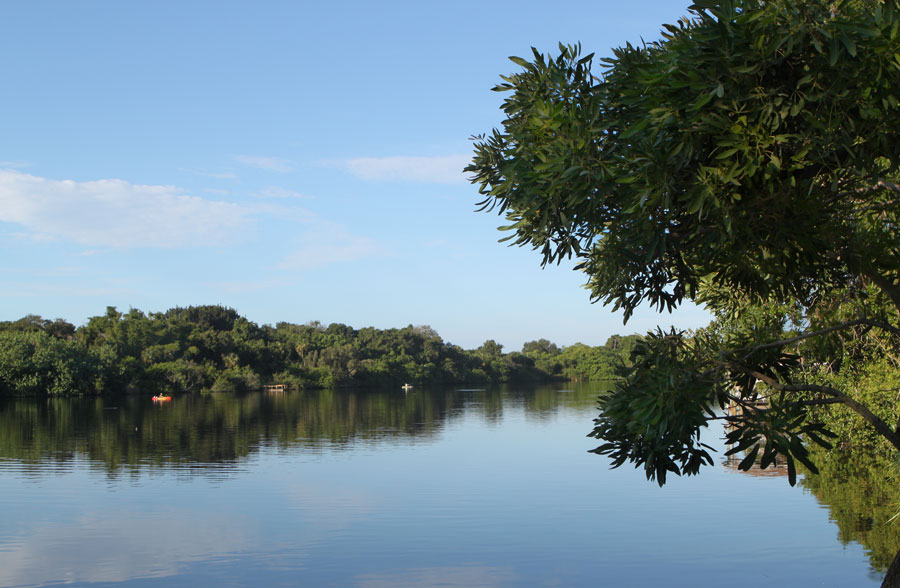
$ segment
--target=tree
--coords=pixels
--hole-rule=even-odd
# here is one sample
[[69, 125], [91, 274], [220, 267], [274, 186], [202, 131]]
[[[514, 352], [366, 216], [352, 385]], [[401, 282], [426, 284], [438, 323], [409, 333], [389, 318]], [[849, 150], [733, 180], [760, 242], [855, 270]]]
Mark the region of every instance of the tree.
[[107, 386], [103, 357], [75, 341], [56, 338], [42, 329], [32, 330], [14, 330], [0, 331], [0, 395], [30, 395], [101, 394]]
[[747, 452], [742, 468], [786, 458], [794, 484], [794, 458], [813, 468], [806, 442], [828, 443], [829, 432], [820, 409], [841, 405], [855, 412], [895, 450], [900, 448], [900, 426], [896, 406], [886, 416], [854, 397], [872, 349], [880, 346], [896, 358], [900, 343], [900, 185], [900, 101], [900, 8], [897, 1], [704, 0], [690, 6], [690, 16], [665, 27], [661, 41], [615, 49], [597, 78], [592, 71], [593, 55], [581, 56], [579, 46], [563, 46], [555, 59], [533, 50], [533, 59], [510, 58], [523, 68], [494, 89], [505, 92], [503, 128], [476, 138], [474, 161], [466, 168], [482, 194], [481, 209], [506, 215], [509, 242], [541, 251], [544, 265], [575, 257], [594, 299], [624, 310], [626, 320], [641, 303], [672, 311], [686, 298], [704, 304], [719, 317], [713, 326], [692, 336], [675, 331], [650, 334], [634, 348], [633, 364], [612, 394], [601, 399], [602, 412], [592, 434], [605, 442], [594, 451], [612, 457], [614, 467], [631, 461], [662, 486], [668, 473], [693, 474], [712, 460], [699, 434], [728, 402], [739, 408], [730, 416], [732, 452]]
[[522, 353], [528, 355], [536, 353], [543, 353], [554, 356], [559, 354], [561, 351], [557, 345], [543, 338], [535, 341], [530, 341], [523, 344]]
[[74, 325], [60, 318], [53, 321], [48, 320], [36, 315], [26, 315], [25, 317], [13, 322], [5, 321], [0, 323], [0, 332], [5, 331], [18, 331], [27, 332], [44, 331], [58, 339], [69, 339], [73, 337], [76, 329]]
[[485, 359], [498, 359], [502, 357], [502, 348], [503, 346], [492, 339], [488, 339], [474, 352], [479, 356]]

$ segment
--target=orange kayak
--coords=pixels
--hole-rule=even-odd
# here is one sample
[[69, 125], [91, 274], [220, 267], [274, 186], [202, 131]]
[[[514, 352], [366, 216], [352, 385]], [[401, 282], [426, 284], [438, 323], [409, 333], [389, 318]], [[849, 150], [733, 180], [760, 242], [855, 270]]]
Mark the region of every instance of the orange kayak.
[[168, 396], [159, 395], [157, 396], [153, 396], [152, 399], [155, 402], [162, 402], [171, 401], [172, 397]]

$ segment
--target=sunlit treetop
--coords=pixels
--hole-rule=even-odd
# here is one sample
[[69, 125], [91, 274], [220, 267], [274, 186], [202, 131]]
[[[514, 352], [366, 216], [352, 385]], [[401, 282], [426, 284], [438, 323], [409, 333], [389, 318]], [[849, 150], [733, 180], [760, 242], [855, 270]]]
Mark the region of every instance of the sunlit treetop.
[[900, 14], [897, 2], [853, 2], [736, 0], [695, 2], [686, 18], [665, 27], [660, 41], [615, 49], [611, 58], [581, 57], [580, 46], [561, 46], [557, 58], [534, 53], [531, 60], [510, 58], [522, 68], [494, 89], [505, 93], [503, 126], [476, 141], [476, 157], [467, 169], [483, 195], [482, 208], [505, 214], [510, 242], [539, 249], [546, 264], [574, 256], [588, 277], [592, 298], [623, 308], [627, 317], [645, 299], [658, 309], [671, 309], [685, 298], [701, 299], [723, 289], [748, 298], [810, 301], [823, 289], [842, 287], [861, 276], [876, 283], [900, 308], [900, 190], [895, 182], [900, 161]]

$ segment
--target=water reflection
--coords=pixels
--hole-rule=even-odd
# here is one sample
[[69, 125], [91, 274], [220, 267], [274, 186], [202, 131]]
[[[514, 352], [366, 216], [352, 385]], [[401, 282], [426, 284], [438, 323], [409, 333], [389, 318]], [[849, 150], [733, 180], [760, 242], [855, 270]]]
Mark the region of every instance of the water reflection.
[[776, 458], [774, 462], [765, 469], [761, 468], [758, 462], [753, 465], [747, 470], [740, 470], [739, 466], [747, 452], [743, 454], [726, 456], [719, 462], [729, 471], [745, 475], [757, 477], [779, 477], [788, 478], [788, 470], [787, 465], [783, 460]]
[[[811, 458], [820, 470], [817, 475], [800, 465], [799, 485], [815, 496], [820, 505], [829, 511], [831, 519], [838, 527], [837, 539], [845, 546], [854, 543], [862, 544], [876, 576], [885, 573], [900, 547], [900, 486], [897, 482], [900, 477], [900, 466], [897, 461], [876, 453], [864, 451], [853, 452], [823, 449], [817, 446], [811, 446]], [[764, 470], [757, 463], [748, 470], [739, 470], [738, 466], [744, 455], [734, 455], [722, 459], [721, 463], [726, 470], [745, 476], [768, 478], [788, 478], [787, 464], [778, 461]]]
[[[93, 399], [11, 400], [0, 406], [0, 585], [111, 584], [145, 585], [488, 586], [551, 585], [573, 586], [726, 585], [737, 588], [764, 585], [878, 585], [859, 546], [834, 542], [833, 527], [812, 497], [778, 479], [730, 474], [726, 468], [711, 468], [703, 476], [675, 479], [662, 491], [630, 467], [613, 470], [587, 451], [597, 444], [585, 436], [595, 415], [597, 388], [579, 387], [564, 392], [555, 388], [490, 390], [343, 391], [182, 397], [157, 407], [147, 398], [128, 397], [114, 404]], [[844, 541], [872, 541], [885, 517], [857, 514]], [[746, 505], [764, 505], [766, 516], [740, 516]], [[735, 570], [736, 559], [769, 563]], [[822, 504], [837, 504], [834, 496], [815, 490]]]
[[77, 458], [86, 457], [93, 467], [104, 467], [112, 477], [123, 471], [164, 467], [190, 473], [194, 466], [206, 476], [238, 468], [241, 462], [264, 447], [301, 449], [314, 453], [337, 451], [359, 443], [378, 443], [402, 439], [422, 443], [433, 439], [450, 422], [464, 413], [477, 413], [488, 422], [501, 422], [505, 409], [524, 407], [528, 418], [545, 419], [566, 408], [582, 409], [594, 405], [598, 388], [582, 386], [560, 395], [554, 388], [422, 391], [405, 394], [398, 391], [349, 391], [327, 390], [281, 393], [255, 393], [244, 395], [199, 395], [178, 397], [165, 404], [152, 403], [149, 397], [125, 397], [115, 400], [67, 398], [0, 400], [0, 462], [13, 459], [22, 476], [38, 476], [63, 471]]
[[896, 461], [880, 455], [863, 452], [832, 452], [818, 449], [813, 452], [814, 461], [821, 472], [817, 475], [808, 474], [799, 482], [829, 511], [831, 520], [838, 525], [837, 539], [844, 545], [857, 542], [863, 545], [873, 567], [880, 572], [885, 572], [900, 547], [900, 517], [894, 518], [900, 511], [900, 469]]
[[140, 578], [159, 578], [176, 575], [184, 564], [209, 559], [245, 549], [257, 538], [247, 535], [248, 526], [239, 513], [227, 518], [213, 512], [207, 513], [166, 508], [152, 513], [140, 513], [123, 510], [79, 513], [77, 517], [65, 523], [44, 523], [33, 528], [28, 535], [0, 546], [0, 586], [40, 585], [62, 581], [97, 582], [119, 582]]
[[387, 574], [359, 576], [355, 584], [362, 588], [416, 588], [439, 587], [449, 588], [458, 587], [472, 588], [519, 585], [527, 584], [527, 579], [517, 576], [511, 569], [487, 566], [464, 566], [460, 567], [440, 567], [411, 569]]

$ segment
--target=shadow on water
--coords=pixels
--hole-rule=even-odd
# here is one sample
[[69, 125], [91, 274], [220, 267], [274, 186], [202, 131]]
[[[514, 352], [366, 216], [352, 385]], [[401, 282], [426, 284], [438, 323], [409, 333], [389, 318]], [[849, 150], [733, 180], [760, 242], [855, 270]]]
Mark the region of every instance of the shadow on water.
[[248, 458], [264, 446], [314, 451], [327, 449], [333, 451], [359, 443], [377, 443], [400, 439], [426, 443], [457, 417], [475, 412], [489, 422], [502, 420], [505, 406], [524, 407], [527, 417], [544, 419], [563, 409], [591, 407], [596, 401], [597, 385], [567, 386], [571, 391], [559, 395], [557, 387], [425, 390], [404, 391], [368, 390], [323, 390], [276, 393], [185, 395], [166, 403], [154, 404], [149, 397], [127, 396], [109, 400], [93, 398], [0, 399], [0, 458], [16, 460], [27, 470], [27, 464], [40, 464], [45, 473], [48, 465], [62, 465], [76, 459], [88, 459], [94, 467], [103, 467], [111, 475], [143, 468], [216, 464], [218, 474]]

